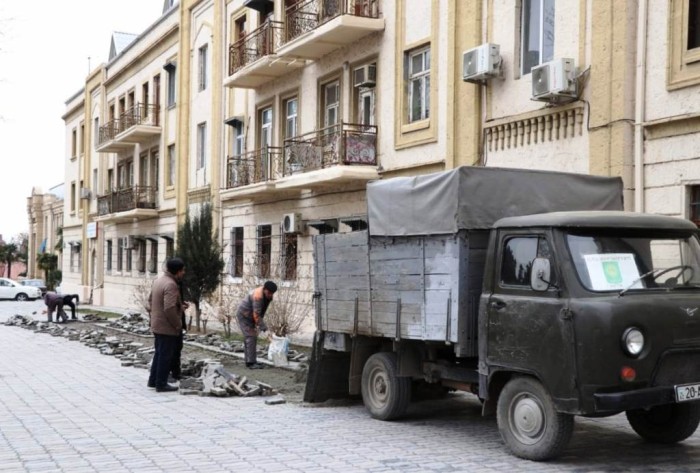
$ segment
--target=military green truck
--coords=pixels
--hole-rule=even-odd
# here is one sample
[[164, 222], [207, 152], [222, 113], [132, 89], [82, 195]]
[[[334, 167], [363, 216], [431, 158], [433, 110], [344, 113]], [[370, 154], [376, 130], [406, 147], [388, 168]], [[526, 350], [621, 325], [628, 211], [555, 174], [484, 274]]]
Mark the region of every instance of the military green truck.
[[508, 169], [464, 167], [425, 176], [380, 180], [367, 185], [368, 230], [314, 236], [316, 322], [317, 328], [305, 395], [308, 403], [359, 394], [372, 417], [388, 421], [405, 415], [413, 393], [431, 390], [438, 394], [458, 390], [474, 394], [482, 401], [484, 414], [496, 414], [499, 430], [509, 451], [522, 458], [545, 461], [563, 452], [573, 432], [574, 416], [603, 417], [625, 412], [633, 429], [648, 442], [677, 443], [695, 433], [700, 418], [700, 350], [700, 245], [696, 226], [684, 219], [623, 211], [621, 180], [574, 174]]

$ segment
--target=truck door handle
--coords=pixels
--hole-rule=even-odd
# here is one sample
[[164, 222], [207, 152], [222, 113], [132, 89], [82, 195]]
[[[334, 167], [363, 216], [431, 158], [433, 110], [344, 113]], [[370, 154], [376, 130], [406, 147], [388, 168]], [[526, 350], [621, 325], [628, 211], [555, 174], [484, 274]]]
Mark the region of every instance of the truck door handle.
[[498, 310], [503, 309], [506, 305], [506, 303], [500, 300], [492, 300], [489, 302], [489, 306], [491, 309]]

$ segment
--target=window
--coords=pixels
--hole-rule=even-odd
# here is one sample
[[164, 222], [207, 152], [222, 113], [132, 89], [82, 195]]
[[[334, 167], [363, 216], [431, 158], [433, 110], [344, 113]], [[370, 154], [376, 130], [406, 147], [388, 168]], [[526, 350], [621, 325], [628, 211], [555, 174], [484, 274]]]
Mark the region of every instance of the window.
[[99, 117], [95, 117], [94, 120], [94, 126], [93, 131], [94, 135], [93, 142], [93, 147], [97, 146], [99, 143], [99, 138], [100, 134], [99, 127]]
[[271, 254], [271, 247], [272, 225], [261, 225], [257, 227], [257, 257], [256, 266], [257, 276], [261, 278], [270, 278]]
[[173, 240], [169, 238], [167, 239], [166, 240], [166, 260], [172, 258], [174, 255], [174, 240]]
[[114, 170], [109, 168], [107, 178], [106, 189], [107, 193], [111, 193], [112, 189], [113, 189], [114, 177]]
[[234, 157], [238, 157], [242, 156], [244, 148], [244, 141], [243, 126], [242, 122], [237, 122], [234, 127], [233, 154]]
[[208, 45], [205, 44], [199, 48], [198, 52], [199, 62], [198, 78], [199, 86], [199, 91], [202, 91], [206, 89], [207, 81], [207, 61]]
[[523, 75], [531, 72], [532, 67], [553, 60], [555, 24], [554, 0], [522, 0], [521, 35], [521, 71]]
[[688, 13], [686, 22], [687, 24], [687, 39], [686, 50], [692, 50], [700, 47], [700, 0], [688, 0]]
[[176, 144], [172, 144], [168, 146], [168, 169], [167, 186], [174, 186], [175, 182], [176, 170], [175, 145]]
[[[160, 102], [161, 84], [161, 78], [160, 74], [154, 76], [153, 81], [153, 102], [156, 108], [159, 109]], [[158, 110], [155, 111], [158, 112]]]
[[689, 188], [690, 197], [689, 202], [689, 217], [696, 225], [700, 226], [700, 185], [694, 185]]
[[430, 102], [430, 48], [425, 48], [408, 54], [408, 119], [409, 123], [429, 118]]
[[158, 240], [150, 240], [150, 257], [148, 263], [148, 269], [147, 267], [149, 273], [153, 274], [157, 273], [158, 251]]
[[231, 261], [230, 274], [234, 277], [243, 277], [244, 249], [244, 239], [243, 227], [233, 227], [231, 230], [231, 239], [230, 243], [231, 247]]
[[146, 257], [147, 253], [146, 240], [141, 240], [138, 244], [139, 251], [138, 262], [138, 271], [141, 273], [145, 273], [146, 269]]
[[669, 89], [674, 89], [700, 83], [700, 0], [670, 0], [670, 22], [669, 49], [668, 53], [669, 59], [669, 67], [667, 77], [667, 85]]
[[322, 119], [323, 123], [323, 127], [329, 127], [337, 124], [339, 120], [340, 85], [339, 80], [323, 85], [322, 90], [323, 115]]
[[[503, 286], [522, 286], [530, 288], [530, 280], [532, 264], [536, 257], [542, 257], [550, 259], [551, 267], [554, 268], [551, 251], [547, 242], [543, 237], [514, 237], [506, 240], [502, 257], [500, 284]], [[555, 283], [554, 271], [552, 270], [550, 282]]]
[[273, 115], [272, 108], [266, 108], [260, 111], [260, 148], [264, 149], [272, 145], [272, 125]]
[[159, 153], [157, 149], [151, 152], [150, 163], [150, 172], [149, 170], [150, 178], [150, 185], [153, 189], [157, 191], [159, 187]]
[[85, 127], [84, 123], [80, 123], [80, 132], [78, 148], [79, 146], [79, 152], [81, 156], [84, 155], [84, 151], [85, 131]]
[[286, 100], [284, 105], [285, 109], [285, 139], [293, 138], [298, 135], [298, 130], [297, 126], [298, 122], [298, 101], [296, 97]]
[[111, 272], [112, 268], [113, 248], [113, 244], [112, 240], [107, 240], [106, 243], [107, 247], [106, 254], [106, 270]]
[[141, 113], [147, 114], [148, 112], [147, 111], [149, 103], [150, 98], [149, 95], [149, 84], [150, 83], [146, 82], [142, 84], [142, 102], [145, 108], [145, 110]]
[[298, 238], [297, 234], [287, 233], [283, 233], [281, 244], [280, 262], [282, 279], [288, 281], [297, 279], [297, 248]]
[[206, 139], [206, 123], [200, 123], [197, 127], [197, 165], [196, 169], [199, 170], [205, 168], [205, 161]]
[[246, 15], [236, 19], [235, 22], [234, 39], [239, 40], [244, 38], [246, 34]]
[[166, 69], [167, 73], [167, 106], [171, 107], [175, 106], [176, 102], [176, 66], [171, 63], [169, 68]]
[[117, 271], [122, 271], [123, 269], [123, 254], [124, 250], [125, 240], [124, 238], [118, 238], [117, 241]]
[[148, 186], [148, 158], [146, 153], [144, 153], [140, 156], [139, 167], [139, 175], [140, 173], [139, 181], [139, 185], [144, 186]]
[[[131, 248], [126, 248], [125, 246], [126, 259], [126, 265], [125, 270], [130, 272], [131, 270], [132, 272], [132, 259], [133, 253]], [[127, 241], [126, 237], [125, 239], [123, 239], [125, 245], [126, 246]]]
[[77, 129], [73, 129], [72, 131], [71, 142], [71, 159], [76, 159], [77, 155]]
[[76, 183], [72, 181], [71, 185], [70, 202], [70, 208], [71, 212], [74, 212], [76, 208]]
[[98, 169], [94, 168], [93, 171], [92, 186], [91, 184], [93, 194], [97, 194], [98, 188], [99, 188], [98, 183]]

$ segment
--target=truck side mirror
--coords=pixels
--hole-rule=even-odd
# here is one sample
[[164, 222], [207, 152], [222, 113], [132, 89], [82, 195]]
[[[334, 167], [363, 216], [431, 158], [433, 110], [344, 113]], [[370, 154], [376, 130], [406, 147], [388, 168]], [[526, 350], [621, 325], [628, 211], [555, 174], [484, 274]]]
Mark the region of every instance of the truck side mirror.
[[531, 287], [534, 291], [543, 292], [548, 290], [551, 285], [550, 281], [551, 273], [550, 263], [549, 259], [538, 257], [533, 260], [531, 274]]

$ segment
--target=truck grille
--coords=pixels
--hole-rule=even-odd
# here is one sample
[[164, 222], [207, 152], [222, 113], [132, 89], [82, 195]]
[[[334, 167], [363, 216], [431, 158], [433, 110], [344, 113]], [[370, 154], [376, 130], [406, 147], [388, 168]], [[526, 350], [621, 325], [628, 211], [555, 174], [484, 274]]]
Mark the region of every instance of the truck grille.
[[688, 383], [695, 383], [700, 382], [700, 351], [686, 352], [666, 352], [661, 358], [656, 368], [653, 378], [653, 386], [663, 386]]

